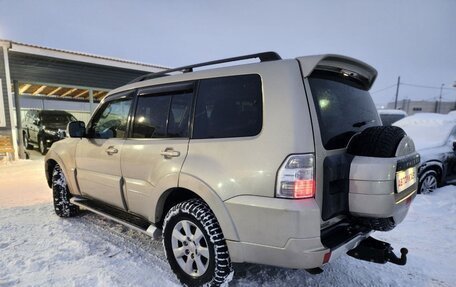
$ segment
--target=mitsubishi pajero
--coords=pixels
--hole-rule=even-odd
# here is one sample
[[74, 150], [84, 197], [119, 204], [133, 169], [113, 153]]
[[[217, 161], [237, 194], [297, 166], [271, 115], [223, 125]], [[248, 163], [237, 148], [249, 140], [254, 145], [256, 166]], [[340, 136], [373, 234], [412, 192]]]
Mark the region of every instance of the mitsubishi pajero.
[[[144, 76], [110, 92], [101, 102], [87, 126], [82, 122], [71, 122], [68, 127], [69, 138], [54, 143], [45, 158], [47, 183], [53, 190], [55, 212], [63, 218], [77, 215], [81, 207], [107, 217], [158, 239], [162, 238], [166, 255], [172, 269], [183, 284], [190, 286], [218, 286], [228, 282], [233, 275], [232, 262], [246, 262], [305, 269], [311, 273], [319, 273], [324, 265], [347, 253], [356, 258], [373, 262], [405, 264], [407, 249], [401, 249], [401, 256], [396, 257], [390, 244], [369, 237], [374, 230], [388, 231], [400, 224], [406, 215], [417, 189], [416, 166], [420, 161], [412, 140], [398, 127], [383, 127], [369, 92], [377, 74], [374, 68], [356, 59], [338, 55], [322, 55], [283, 59], [272, 51], [182, 67]], [[233, 64], [244, 59], [251, 63]]]

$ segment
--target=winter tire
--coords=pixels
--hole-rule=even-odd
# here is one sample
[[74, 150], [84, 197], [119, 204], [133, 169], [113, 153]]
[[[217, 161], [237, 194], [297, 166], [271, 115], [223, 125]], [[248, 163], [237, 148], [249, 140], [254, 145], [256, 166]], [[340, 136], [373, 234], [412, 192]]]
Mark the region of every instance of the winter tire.
[[386, 158], [395, 156], [397, 148], [400, 142], [406, 134], [401, 128], [394, 126], [376, 126], [367, 128], [363, 131], [352, 138], [349, 144], [347, 151], [349, 154], [361, 156]]
[[45, 155], [47, 151], [47, 149], [44, 142], [43, 138], [40, 138], [39, 141], [39, 150], [42, 155]]
[[32, 149], [32, 145], [29, 142], [29, 140], [27, 135], [24, 131], [23, 138], [23, 142], [25, 149], [29, 150]]
[[362, 225], [367, 226], [373, 230], [380, 231], [389, 231], [395, 228], [396, 224], [392, 218], [362, 218], [361, 221]]
[[67, 186], [66, 179], [58, 163], [54, 168], [52, 178], [52, 185], [53, 193], [54, 209], [56, 214], [61, 217], [71, 217], [76, 216], [79, 212], [79, 207], [71, 203], [70, 202], [71, 195], [69, 191]]
[[[395, 126], [376, 126], [367, 128], [352, 138], [349, 144], [347, 151], [350, 154], [359, 156], [386, 158], [395, 157], [398, 145], [406, 134], [403, 129]], [[392, 218], [362, 218], [358, 221], [363, 225], [368, 227], [373, 230], [382, 231], [389, 231], [395, 228], [396, 224]]]
[[419, 180], [418, 191], [419, 194], [424, 194], [432, 192], [438, 187], [438, 176], [436, 171], [434, 170], [428, 170], [423, 173]]
[[189, 286], [219, 286], [231, 280], [233, 272], [227, 246], [222, 232], [218, 222], [215, 216], [208, 206], [202, 201], [198, 199], [192, 199], [187, 201], [180, 203], [171, 208], [164, 219], [163, 230], [163, 243], [165, 250], [166, 256], [173, 271], [182, 284]]

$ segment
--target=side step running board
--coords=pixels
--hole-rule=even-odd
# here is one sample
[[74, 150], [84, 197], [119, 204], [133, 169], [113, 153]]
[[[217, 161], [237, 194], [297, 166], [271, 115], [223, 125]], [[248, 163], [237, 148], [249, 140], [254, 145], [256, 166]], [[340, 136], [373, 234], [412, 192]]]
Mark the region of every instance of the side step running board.
[[161, 230], [146, 220], [123, 211], [107, 206], [103, 205], [99, 203], [88, 199], [76, 197], [72, 197], [70, 200], [71, 203], [76, 205], [121, 224], [135, 230], [143, 233], [155, 239], [160, 239], [162, 234]]

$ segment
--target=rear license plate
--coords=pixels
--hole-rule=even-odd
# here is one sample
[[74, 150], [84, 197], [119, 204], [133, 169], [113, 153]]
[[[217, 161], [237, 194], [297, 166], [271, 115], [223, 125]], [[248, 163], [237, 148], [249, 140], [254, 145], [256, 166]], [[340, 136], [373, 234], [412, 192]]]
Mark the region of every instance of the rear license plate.
[[399, 193], [403, 191], [413, 185], [416, 181], [416, 167], [412, 167], [405, 170], [396, 172], [396, 182], [397, 192]]

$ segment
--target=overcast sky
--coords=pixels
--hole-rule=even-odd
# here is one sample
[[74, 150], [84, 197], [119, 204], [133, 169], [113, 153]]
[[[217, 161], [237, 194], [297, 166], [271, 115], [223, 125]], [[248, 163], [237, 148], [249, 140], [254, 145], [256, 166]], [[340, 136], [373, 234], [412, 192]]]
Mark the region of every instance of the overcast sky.
[[38, 45], [120, 58], [171, 67], [244, 54], [270, 50], [276, 51], [284, 58], [323, 53], [339, 53], [360, 59], [374, 66], [380, 73], [371, 91], [377, 104], [383, 104], [394, 99], [395, 87], [384, 89], [395, 84], [399, 75], [404, 83], [438, 88], [425, 88], [406, 86], [400, 86], [400, 99], [434, 99], [439, 96], [441, 83], [445, 84], [443, 94], [445, 100], [456, 101], [456, 89], [451, 87], [456, 80], [456, 0], [379, 0], [259, 1], [240, 0], [232, 1], [145, 1], [90, 0], [85, 1], [51, 0], [0, 0], [0, 38]]

